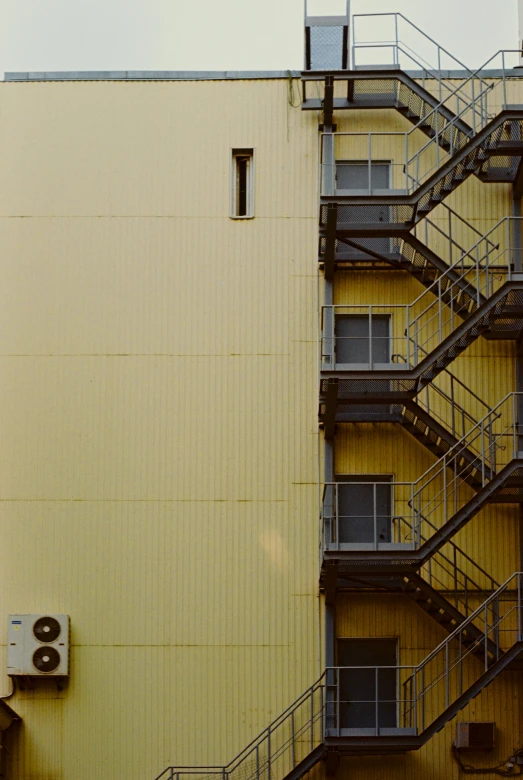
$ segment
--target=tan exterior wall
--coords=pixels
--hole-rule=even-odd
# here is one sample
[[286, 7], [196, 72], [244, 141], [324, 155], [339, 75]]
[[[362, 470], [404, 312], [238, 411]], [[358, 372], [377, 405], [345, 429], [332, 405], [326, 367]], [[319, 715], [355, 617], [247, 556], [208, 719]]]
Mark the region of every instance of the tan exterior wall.
[[[316, 169], [317, 139], [309, 116], [288, 105], [286, 80], [233, 82], [1, 84], [0, 89], [0, 154], [1, 392], [0, 507], [2, 593], [0, 625], [4, 669], [7, 613], [70, 613], [72, 628], [71, 680], [64, 692], [42, 682], [9, 700], [25, 724], [12, 740], [11, 779], [154, 778], [166, 765], [226, 762], [319, 675], [317, 353]], [[230, 158], [232, 146], [256, 148], [255, 220], [229, 220]]]
[[[49, 681], [16, 693], [9, 702], [23, 718], [23, 728], [10, 736], [10, 780], [109, 780], [126, 777], [151, 780], [167, 765], [226, 763], [320, 674], [323, 655], [322, 602], [318, 592], [319, 495], [322, 478], [322, 439], [317, 426], [319, 278], [317, 270], [317, 115], [289, 106], [286, 80], [137, 83], [37, 83], [0, 85], [0, 377], [0, 499], [1, 665], [5, 662], [7, 614], [67, 612], [73, 625], [70, 684], [61, 692]], [[365, 595], [340, 599], [337, 636], [398, 636], [404, 664], [417, 662], [445, 636], [442, 629], [404, 598]], [[393, 473], [406, 481], [418, 477], [435, 459], [397, 425], [344, 426], [335, 443], [338, 473]], [[455, 539], [501, 582], [519, 567], [518, 511], [512, 506], [487, 508]], [[455, 720], [415, 755], [344, 760], [341, 776], [357, 780], [389, 776], [406, 779], [459, 777], [450, 757]], [[493, 404], [515, 387], [513, 343], [478, 341], [454, 362], [451, 370]], [[519, 744], [521, 683], [517, 673], [506, 673], [466, 708], [458, 719], [497, 720], [500, 746], [486, 763], [506, 757]], [[339, 275], [335, 303], [409, 303], [423, 288], [402, 273]], [[466, 181], [448, 202], [482, 231], [510, 212], [510, 187]], [[229, 219], [230, 148], [255, 148], [255, 219], [239, 221]], [[365, 112], [339, 118], [339, 129], [409, 129], [407, 121], [392, 112]], [[346, 154], [357, 160], [362, 152], [350, 147]]]

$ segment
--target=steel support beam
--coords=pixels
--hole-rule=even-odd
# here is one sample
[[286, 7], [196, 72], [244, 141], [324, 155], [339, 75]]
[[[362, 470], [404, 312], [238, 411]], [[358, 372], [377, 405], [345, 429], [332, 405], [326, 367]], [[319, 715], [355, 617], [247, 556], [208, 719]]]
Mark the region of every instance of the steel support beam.
[[336, 413], [338, 390], [338, 380], [334, 378], [328, 380], [327, 392], [325, 398], [324, 435], [326, 440], [330, 440], [334, 437], [336, 420]]

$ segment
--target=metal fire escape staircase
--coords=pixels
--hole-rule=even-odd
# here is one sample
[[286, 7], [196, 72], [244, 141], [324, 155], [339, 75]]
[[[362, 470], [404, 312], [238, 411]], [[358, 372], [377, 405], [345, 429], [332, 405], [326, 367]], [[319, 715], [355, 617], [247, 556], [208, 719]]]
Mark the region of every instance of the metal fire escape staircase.
[[[337, 363], [336, 316], [351, 313], [349, 306], [334, 307], [329, 299], [323, 309], [320, 417], [327, 441], [333, 438], [338, 424], [353, 422], [398, 422], [438, 458], [434, 465], [414, 483], [391, 483], [394, 499], [391, 538], [362, 544], [344, 541], [343, 482], [325, 482], [322, 506], [321, 577], [327, 606], [335, 601], [337, 590], [402, 592], [449, 635], [416, 666], [348, 668], [328, 666], [319, 679], [227, 765], [206, 767], [168, 767], [155, 780], [279, 780], [298, 780], [323, 759], [331, 773], [340, 755], [393, 754], [419, 749], [505, 669], [523, 669], [523, 573], [515, 573], [501, 586], [452, 540], [461, 528], [491, 502], [523, 503], [523, 395], [512, 393], [492, 409], [447, 369], [451, 362], [477, 338], [518, 338], [523, 328], [523, 278], [514, 263], [514, 225], [504, 219], [484, 236], [442, 201], [472, 174], [484, 182], [513, 182], [515, 195], [523, 196], [523, 107], [509, 105], [510, 77], [502, 52], [502, 73], [494, 81], [468, 69], [436, 43], [437, 65], [433, 67], [417, 56], [398, 31], [402, 23], [425, 35], [400, 14], [383, 14], [394, 19], [395, 33], [383, 43], [354, 41], [350, 68], [348, 17], [308, 17], [306, 12], [306, 70], [302, 75], [305, 110], [322, 111], [323, 121], [319, 246], [319, 261], [329, 284], [338, 270], [397, 268], [408, 271], [425, 289], [416, 301], [391, 315], [405, 324], [393, 334], [394, 348], [389, 365], [375, 364], [370, 350], [368, 366]], [[401, 190], [372, 192], [373, 140], [368, 140], [369, 191], [350, 193], [336, 192], [336, 137], [333, 112], [352, 109], [394, 108], [414, 125], [402, 139]], [[398, 718], [393, 727], [383, 726], [379, 719], [381, 674], [394, 670], [398, 692], [392, 703]], [[347, 698], [347, 680], [370, 669], [376, 677], [370, 700]], [[353, 707], [374, 707], [376, 714], [374, 729], [348, 727], [347, 714]], [[389, 65], [356, 64], [356, 56], [376, 48], [393, 53]], [[452, 219], [476, 234], [469, 250], [459, 245], [452, 233]], [[430, 249], [430, 236], [436, 232], [445, 238], [446, 258]], [[394, 306], [365, 307], [371, 345], [373, 316]], [[433, 211], [449, 217], [448, 231], [428, 217]], [[442, 58], [450, 57], [461, 73], [444, 73]], [[323, 84], [323, 96], [307, 97], [306, 86]], [[399, 65], [405, 56], [417, 70], [414, 76]]]
[[[344, 699], [347, 675], [359, 672], [355, 668], [328, 667], [320, 678], [228, 764], [219, 766], [167, 767], [156, 780], [261, 780], [298, 780], [323, 759], [333, 767], [333, 755], [396, 754], [418, 749], [424, 744], [504, 670], [521, 669], [520, 656], [523, 650], [522, 618], [523, 610], [523, 574], [517, 573], [500, 586], [416, 666], [393, 667], [398, 679], [399, 694], [394, 702], [398, 709], [398, 726], [394, 728], [376, 728], [374, 732], [344, 727], [343, 716], [345, 707], [374, 705], [376, 701], [348, 701]], [[378, 691], [383, 668], [364, 667], [365, 672], [374, 672]], [[444, 701], [443, 709], [436, 704]]]
[[[449, 385], [448, 379], [453, 376], [446, 368], [480, 336], [491, 339], [519, 339], [523, 326], [523, 274], [514, 271], [513, 258], [516, 252], [512, 236], [521, 223], [520, 219], [506, 218], [498, 223], [452, 266], [443, 273], [410, 304], [348, 305], [324, 305], [322, 313], [322, 357], [320, 391], [320, 421], [324, 424], [327, 438], [332, 438], [336, 423], [354, 421], [376, 420], [378, 416], [397, 414], [400, 403], [414, 415], [413, 403], [420, 407], [420, 393], [427, 388], [426, 394], [444, 396], [438, 385]], [[368, 339], [369, 348], [366, 363], [352, 361], [343, 347], [348, 338], [335, 332], [338, 318], [353, 314], [368, 317], [369, 327]], [[372, 330], [374, 316], [389, 316], [394, 328], [391, 336], [392, 354], [386, 363], [380, 362], [372, 356]], [[449, 400], [450, 420], [466, 414], [452, 394]], [[418, 418], [427, 425], [431, 422], [418, 410]], [[424, 406], [427, 413], [431, 404], [428, 399]]]
[[[492, 410], [467, 388], [458, 388], [465, 405], [456, 402], [456, 378], [447, 368], [478, 337], [519, 339], [523, 326], [523, 279], [515, 235], [521, 235], [520, 226], [504, 220], [467, 250], [457, 245], [450, 229], [446, 235], [448, 262], [431, 250], [428, 234], [443, 231], [428, 215], [446, 210], [449, 218], [467, 222], [443, 202], [472, 173], [482, 181], [510, 181], [521, 198], [523, 106], [508, 106], [504, 55], [501, 110], [489, 114], [489, 98], [497, 85], [487, 83], [479, 73], [466, 75], [457, 85], [442, 85], [440, 67], [431, 92], [439, 92], [439, 106], [427, 99], [424, 69], [421, 84], [398, 70], [399, 46], [397, 32], [393, 67], [386, 72], [364, 67], [358, 72], [309, 74], [310, 81], [324, 79], [322, 139], [319, 258], [326, 282], [331, 285], [337, 271], [400, 268], [407, 271], [426, 288], [411, 306], [333, 306], [330, 292], [322, 311], [320, 417], [327, 440], [334, 438], [337, 424], [351, 422], [398, 422], [441, 459], [414, 484], [392, 484], [394, 512], [390, 539], [381, 534], [374, 495], [374, 542], [356, 542], [347, 536], [346, 500], [341, 502], [342, 482], [325, 484], [322, 514], [321, 582], [327, 604], [335, 604], [337, 591], [401, 591], [451, 634], [445, 642], [446, 669], [433, 675], [428, 688], [434, 688], [445, 678], [445, 707], [428, 726], [423, 715], [420, 729], [417, 713], [412, 735], [405, 719], [400, 730], [380, 728], [377, 693], [375, 733], [343, 728], [342, 708], [370, 703], [342, 701], [341, 677], [356, 670], [332, 670], [334, 714], [326, 725], [326, 746], [340, 753], [382, 753], [416, 749], [435, 733], [504, 668], [514, 668], [521, 651], [520, 603], [513, 609], [517, 625], [512, 646], [501, 651], [498, 632], [500, 613], [497, 583], [451, 540], [488, 502], [523, 503], [523, 458], [519, 420], [523, 399], [514, 393]], [[400, 172], [392, 171], [397, 191], [373, 190], [372, 165], [380, 160], [372, 134], [367, 134], [368, 191], [349, 192], [338, 189], [337, 169], [349, 149], [362, 149], [358, 134], [335, 133], [333, 110], [394, 107], [416, 126], [400, 140], [404, 150]], [[459, 637], [459, 671], [463, 654], [483, 660], [483, 673], [470, 687], [453, 698], [449, 678], [450, 645]], [[361, 364], [361, 348], [352, 360], [335, 321], [351, 314], [368, 319], [368, 365]], [[406, 324], [404, 330], [393, 326], [390, 362], [385, 366], [382, 353], [373, 359], [373, 318], [386, 316]], [[404, 685], [414, 685], [404, 699], [409, 715], [418, 707], [420, 689], [416, 671]], [[411, 154], [410, 145], [422, 132], [429, 140]], [[483, 406], [484, 415], [475, 420], [467, 409]], [[340, 96], [337, 82], [347, 82], [347, 96]], [[317, 100], [305, 100], [304, 109], [318, 109]], [[462, 421], [461, 437], [456, 436], [456, 418]], [[475, 593], [475, 609], [470, 607], [469, 592]], [[480, 594], [487, 597], [479, 610]], [[348, 134], [354, 146], [344, 143]], [[376, 691], [380, 672], [376, 670]]]

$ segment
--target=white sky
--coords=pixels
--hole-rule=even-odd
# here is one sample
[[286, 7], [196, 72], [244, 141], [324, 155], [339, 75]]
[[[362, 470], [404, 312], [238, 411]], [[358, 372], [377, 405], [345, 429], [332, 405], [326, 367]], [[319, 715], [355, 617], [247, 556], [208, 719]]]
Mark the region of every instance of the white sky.
[[[0, 71], [89, 70], [270, 70], [301, 69], [303, 61], [303, 0], [143, 0], [0, 0]], [[517, 0], [352, 0], [352, 13], [400, 11], [471, 67], [478, 67], [499, 49], [516, 49], [518, 44]], [[344, 0], [309, 0], [311, 14], [322, 8], [327, 12], [335, 11]]]

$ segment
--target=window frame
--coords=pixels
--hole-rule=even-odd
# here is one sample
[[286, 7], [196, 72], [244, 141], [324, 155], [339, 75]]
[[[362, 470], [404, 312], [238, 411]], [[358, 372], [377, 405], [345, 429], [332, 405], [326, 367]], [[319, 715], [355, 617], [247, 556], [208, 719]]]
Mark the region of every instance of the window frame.
[[[352, 370], [371, 370], [378, 366], [381, 368], [393, 366], [394, 345], [393, 342], [393, 328], [394, 324], [392, 314], [386, 313], [353, 314], [335, 311], [333, 324], [334, 328], [334, 338], [333, 342], [334, 354], [334, 365], [338, 366], [350, 366]], [[352, 362], [344, 363], [338, 360], [337, 340], [341, 338], [346, 338], [350, 339], [350, 337], [341, 337], [336, 332], [336, 323], [342, 318], [354, 318], [367, 319], [369, 323], [368, 334], [368, 361], [364, 362]], [[379, 319], [388, 322], [388, 361], [384, 363], [374, 360], [373, 349], [372, 319]], [[334, 308], [343, 308], [343, 303]], [[375, 339], [383, 338], [378, 336]], [[352, 339], [356, 342], [356, 337]]]
[[[230, 168], [230, 218], [236, 220], [253, 219], [255, 215], [254, 211], [255, 205], [255, 189], [254, 185], [255, 173], [255, 147], [236, 147], [231, 149]], [[238, 214], [238, 159], [248, 157], [248, 165], [246, 177], [246, 214]]]
[[[401, 730], [400, 724], [400, 707], [401, 683], [399, 670], [401, 669], [400, 656], [401, 649], [399, 636], [336, 636], [335, 643], [335, 650], [336, 666], [340, 667], [339, 651], [341, 642], [375, 641], [378, 642], [383, 641], [394, 642], [395, 646], [396, 668], [396, 724], [395, 729]], [[381, 727], [377, 723], [378, 733]], [[342, 726], [341, 731], [344, 730]], [[373, 668], [371, 665], [369, 668]]]
[[[375, 533], [373, 542], [354, 542], [342, 543], [337, 539], [338, 549], [344, 549], [341, 545], [346, 544], [347, 549], [370, 549], [379, 550], [381, 545], [395, 545], [394, 538], [395, 496], [394, 484], [395, 480], [395, 475], [391, 473], [387, 474], [364, 473], [358, 474], [336, 473], [334, 476], [334, 483], [358, 484], [358, 483], [371, 485], [382, 484], [386, 484], [390, 485], [389, 497], [390, 505], [390, 539], [384, 542], [379, 540]], [[338, 507], [335, 508], [337, 513]], [[373, 512], [375, 508], [373, 505]]]

